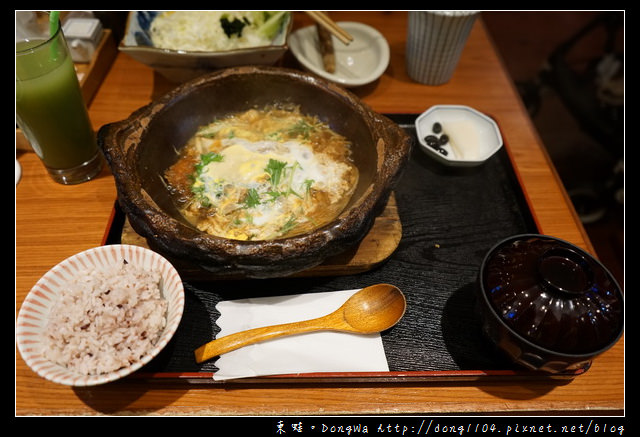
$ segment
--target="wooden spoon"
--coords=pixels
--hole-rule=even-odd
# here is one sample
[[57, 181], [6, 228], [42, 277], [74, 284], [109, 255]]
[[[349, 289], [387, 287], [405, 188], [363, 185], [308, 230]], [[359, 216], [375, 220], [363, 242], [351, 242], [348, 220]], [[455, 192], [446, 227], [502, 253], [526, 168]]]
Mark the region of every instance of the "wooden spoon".
[[378, 284], [364, 288], [353, 295], [337, 310], [325, 316], [309, 320], [256, 328], [228, 335], [204, 344], [195, 351], [196, 362], [200, 363], [209, 359], [248, 345], [284, 336], [324, 330], [369, 334], [383, 331], [395, 325], [403, 317], [406, 307], [406, 300], [403, 294], [397, 287], [387, 284]]

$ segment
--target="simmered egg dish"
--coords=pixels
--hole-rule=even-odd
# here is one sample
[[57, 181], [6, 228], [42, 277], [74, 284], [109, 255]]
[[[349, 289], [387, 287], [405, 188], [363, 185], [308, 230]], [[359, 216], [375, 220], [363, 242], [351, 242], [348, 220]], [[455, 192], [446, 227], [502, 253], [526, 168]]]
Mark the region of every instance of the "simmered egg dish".
[[346, 138], [333, 131], [315, 117], [304, 115], [297, 109], [268, 108], [263, 110], [254, 109], [217, 120], [201, 128], [183, 149], [177, 162], [166, 171], [165, 177], [185, 218], [200, 230], [221, 237], [240, 240], [267, 240], [291, 236], [309, 231], [330, 222], [338, 216], [350, 199], [358, 180], [358, 171], [351, 158], [351, 144]]

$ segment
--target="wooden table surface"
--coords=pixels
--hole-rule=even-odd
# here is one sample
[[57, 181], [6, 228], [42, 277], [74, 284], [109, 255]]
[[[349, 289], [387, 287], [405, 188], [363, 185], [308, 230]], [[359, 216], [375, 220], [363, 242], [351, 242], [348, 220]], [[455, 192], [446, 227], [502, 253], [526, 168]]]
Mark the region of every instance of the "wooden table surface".
[[[124, 381], [91, 388], [71, 388], [45, 381], [29, 369], [16, 349], [15, 415], [257, 415], [428, 414], [449, 413], [472, 414], [624, 414], [624, 342], [622, 338], [615, 346], [596, 359], [589, 371], [565, 384], [549, 381], [402, 383], [356, 384], [254, 385], [169, 384], [140, 381]], [[553, 167], [481, 20], [477, 21], [452, 80], [443, 86], [427, 86], [413, 82], [407, 75], [404, 62], [407, 20], [407, 12], [331, 12], [336, 21], [359, 21], [377, 28], [389, 41], [392, 62], [377, 83], [351, 90], [376, 111], [382, 113], [420, 113], [435, 104], [462, 104], [471, 106], [497, 119], [517, 173], [541, 233], [565, 239], [593, 253], [593, 249], [573, 209]], [[16, 314], [29, 290], [44, 273], [60, 261], [78, 252], [102, 244], [116, 196], [113, 179], [107, 167], [96, 180], [76, 186], [62, 186], [51, 181], [34, 153], [19, 151], [16, 157], [22, 168], [22, 177], [16, 188]], [[96, 130], [104, 124], [120, 120], [173, 86], [149, 68], [120, 53], [90, 105], [90, 114]], [[295, 13], [295, 27], [311, 24], [306, 14]]]

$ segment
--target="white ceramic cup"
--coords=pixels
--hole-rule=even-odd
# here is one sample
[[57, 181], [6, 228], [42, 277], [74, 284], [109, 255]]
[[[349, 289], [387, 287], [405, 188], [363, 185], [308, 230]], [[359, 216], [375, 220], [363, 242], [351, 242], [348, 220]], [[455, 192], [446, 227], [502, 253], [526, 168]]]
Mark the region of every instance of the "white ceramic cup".
[[457, 65], [479, 11], [409, 11], [408, 20], [408, 29], [406, 51], [406, 66], [409, 76], [417, 82], [429, 85], [438, 85], [446, 83], [450, 80]]

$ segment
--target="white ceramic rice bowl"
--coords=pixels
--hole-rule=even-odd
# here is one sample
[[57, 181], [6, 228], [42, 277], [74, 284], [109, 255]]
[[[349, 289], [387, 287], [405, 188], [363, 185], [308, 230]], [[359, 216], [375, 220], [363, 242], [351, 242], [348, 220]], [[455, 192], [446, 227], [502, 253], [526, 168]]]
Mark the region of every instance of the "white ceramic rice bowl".
[[[16, 326], [16, 340], [18, 349], [22, 357], [29, 367], [40, 376], [53, 382], [71, 386], [89, 386], [102, 384], [117, 380], [134, 372], [152, 360], [168, 343], [176, 332], [184, 311], [184, 287], [178, 272], [165, 258], [153, 251], [142, 247], [130, 245], [107, 245], [86, 250], [64, 260], [47, 272], [34, 286], [26, 297], [19, 311]], [[112, 372], [95, 375], [85, 375], [77, 373], [47, 359], [40, 352], [50, 312], [62, 287], [73, 280], [78, 273], [87, 269], [103, 269], [122, 263], [123, 259], [135, 266], [150, 270], [158, 270], [161, 274], [161, 291], [168, 304], [165, 327], [159, 340], [140, 360], [129, 366]]]

